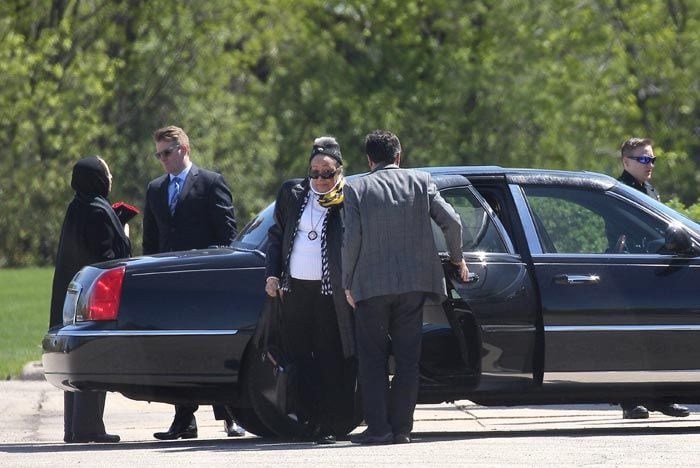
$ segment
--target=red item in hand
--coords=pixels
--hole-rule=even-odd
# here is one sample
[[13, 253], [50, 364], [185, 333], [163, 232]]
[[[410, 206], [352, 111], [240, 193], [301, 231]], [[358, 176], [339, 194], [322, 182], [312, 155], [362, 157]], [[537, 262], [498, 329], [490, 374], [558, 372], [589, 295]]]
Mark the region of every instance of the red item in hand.
[[112, 205], [112, 207], [123, 225], [127, 223], [135, 216], [141, 212], [134, 206], [124, 202], [117, 202]]

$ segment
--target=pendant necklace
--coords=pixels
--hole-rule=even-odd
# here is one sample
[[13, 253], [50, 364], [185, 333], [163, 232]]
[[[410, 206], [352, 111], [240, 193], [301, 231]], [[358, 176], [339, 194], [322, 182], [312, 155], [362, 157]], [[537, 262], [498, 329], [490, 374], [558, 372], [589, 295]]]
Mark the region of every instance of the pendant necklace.
[[309, 240], [313, 241], [318, 238], [318, 234], [316, 229], [322, 220], [325, 214], [321, 216], [319, 220], [314, 225], [313, 220], [313, 214], [314, 206], [313, 204], [314, 200], [310, 200], [311, 204], [310, 205], [310, 213], [309, 215], [310, 219], [310, 223], [312, 227], [307, 236]]

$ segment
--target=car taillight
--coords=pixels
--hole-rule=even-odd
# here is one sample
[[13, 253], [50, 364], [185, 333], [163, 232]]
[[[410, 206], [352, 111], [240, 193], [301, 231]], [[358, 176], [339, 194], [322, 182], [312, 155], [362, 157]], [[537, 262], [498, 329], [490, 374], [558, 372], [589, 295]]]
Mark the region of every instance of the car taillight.
[[86, 311], [83, 320], [116, 320], [118, 316], [123, 280], [125, 273], [125, 266], [117, 267], [106, 271], [99, 276], [91, 289]]

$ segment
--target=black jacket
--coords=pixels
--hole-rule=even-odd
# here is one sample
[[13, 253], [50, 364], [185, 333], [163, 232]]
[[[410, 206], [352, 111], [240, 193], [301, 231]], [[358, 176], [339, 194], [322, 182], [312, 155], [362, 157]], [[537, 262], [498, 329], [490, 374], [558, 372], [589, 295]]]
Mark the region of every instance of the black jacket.
[[631, 174], [626, 171], [623, 171], [618, 180], [644, 193], [658, 201], [660, 201], [660, 197], [658, 192], [655, 188], [650, 182], [646, 181], [641, 185]]
[[78, 194], [69, 205], [62, 228], [57, 255], [53, 282], [50, 319], [50, 327], [62, 324], [62, 310], [67, 288], [74, 275], [83, 267], [90, 264], [118, 258], [130, 257], [131, 246], [122, 226], [110, 204], [106, 199], [100, 196], [91, 197]]
[[[309, 179], [292, 179], [283, 183], [278, 193], [275, 206], [274, 219], [275, 223], [271, 226], [268, 232], [268, 243], [266, 257], [266, 277], [273, 276], [281, 279], [289, 267], [286, 262], [302, 203], [309, 190]], [[341, 284], [341, 251], [343, 232], [341, 213], [341, 206], [333, 206], [328, 211], [327, 239], [329, 274], [333, 293], [333, 297], [344, 356], [349, 357], [355, 354], [353, 315], [351, 307], [346, 301], [344, 291]]]
[[168, 188], [170, 181], [169, 175], [165, 174], [150, 182], [147, 189], [143, 225], [143, 255], [166, 252], [204, 248], [215, 245], [222, 246], [230, 246], [237, 232], [231, 193], [222, 175], [192, 165], [185, 181], [174, 216], [171, 214], [168, 203]]

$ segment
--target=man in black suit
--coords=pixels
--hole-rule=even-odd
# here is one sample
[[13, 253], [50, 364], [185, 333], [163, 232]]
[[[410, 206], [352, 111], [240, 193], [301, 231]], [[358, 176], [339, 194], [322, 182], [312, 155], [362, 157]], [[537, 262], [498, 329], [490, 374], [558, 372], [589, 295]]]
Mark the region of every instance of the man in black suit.
[[[147, 189], [143, 227], [143, 255], [166, 252], [203, 248], [213, 246], [230, 245], [237, 232], [231, 193], [222, 175], [196, 166], [190, 160], [190, 149], [189, 138], [180, 127], [168, 126], [155, 131], [154, 136], [156, 151], [154, 155], [162, 164], [165, 174], [150, 182]], [[153, 437], [163, 440], [197, 438], [197, 427], [194, 412], [198, 409], [198, 405], [176, 405], [175, 417], [168, 431], [155, 433]], [[243, 429], [237, 426], [229, 409], [224, 406], [214, 405], [215, 419], [224, 420], [225, 430], [230, 437], [244, 435]]]
[[[655, 188], [650, 182], [652, 175], [656, 158], [653, 151], [652, 140], [647, 138], [630, 138], [624, 142], [621, 148], [621, 160], [623, 167], [623, 171], [618, 180], [638, 190], [656, 200], [660, 200], [659, 194]], [[688, 408], [671, 402], [649, 402], [644, 405], [637, 401], [628, 401], [621, 404], [624, 419], [645, 419], [649, 417], [649, 411], [658, 411], [664, 414], [675, 417], [687, 417], [690, 413]]]
[[222, 175], [196, 166], [190, 160], [190, 152], [189, 139], [182, 129], [174, 126], [170, 126], [155, 131], [156, 150], [155, 157], [160, 160], [166, 173], [148, 184], [144, 214], [143, 251], [145, 255], [164, 252], [204, 248], [214, 245], [229, 245], [237, 233], [231, 193]]

